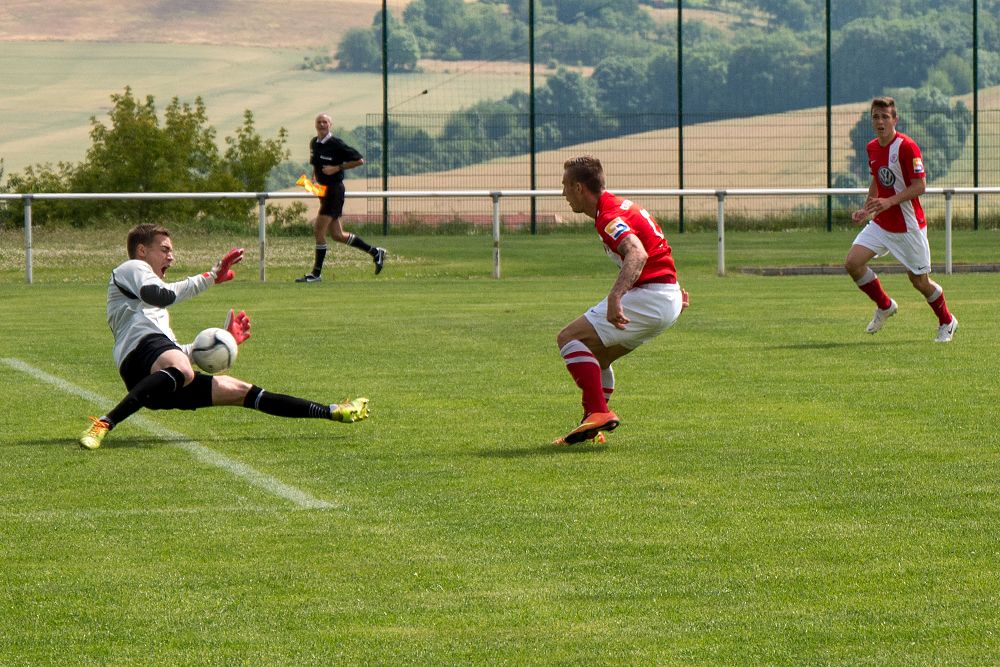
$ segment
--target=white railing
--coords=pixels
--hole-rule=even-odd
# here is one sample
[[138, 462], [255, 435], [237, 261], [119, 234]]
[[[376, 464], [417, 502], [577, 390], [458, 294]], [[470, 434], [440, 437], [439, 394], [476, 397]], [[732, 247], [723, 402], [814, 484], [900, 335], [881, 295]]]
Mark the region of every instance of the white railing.
[[[26, 282], [32, 284], [32, 201], [149, 199], [154, 200], [187, 199], [254, 199], [258, 201], [260, 256], [259, 264], [260, 282], [265, 282], [266, 266], [266, 223], [265, 206], [268, 199], [303, 199], [315, 196], [304, 192], [268, 192], [252, 193], [217, 192], [213, 193], [36, 193], [32, 194], [0, 193], [0, 200], [22, 200], [24, 207]], [[867, 195], [868, 188], [815, 188], [811, 189], [650, 189], [614, 190], [614, 194], [621, 196], [715, 197], [718, 202], [717, 222], [718, 240], [718, 276], [725, 276], [725, 200], [727, 196], [802, 196], [825, 195]], [[459, 191], [395, 191], [347, 192], [345, 197], [371, 199], [394, 198], [491, 198], [493, 207], [493, 278], [500, 278], [500, 200], [504, 197], [562, 197], [562, 190], [463, 190]], [[945, 273], [952, 274], [952, 199], [955, 195], [1000, 194], [1000, 187], [956, 187], [952, 188], [927, 188], [924, 195], [943, 195], [945, 199]]]

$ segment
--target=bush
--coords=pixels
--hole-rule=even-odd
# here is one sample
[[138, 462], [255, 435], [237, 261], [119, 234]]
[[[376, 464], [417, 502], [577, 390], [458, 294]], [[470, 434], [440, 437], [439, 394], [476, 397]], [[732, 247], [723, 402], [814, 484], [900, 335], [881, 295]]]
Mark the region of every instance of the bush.
[[[251, 111], [245, 110], [243, 124], [233, 137], [225, 137], [227, 150], [220, 156], [214, 128], [207, 125], [207, 111], [199, 96], [193, 106], [174, 97], [165, 110], [162, 127], [157, 115], [153, 96], [147, 96], [144, 103], [134, 97], [127, 86], [124, 93], [110, 95], [114, 105], [109, 114], [110, 128], [91, 116], [91, 146], [84, 161], [75, 165], [68, 163], [37, 165], [9, 178], [8, 187], [14, 191], [26, 193], [108, 193], [231, 192], [263, 190], [269, 173], [289, 154], [283, 147], [287, 140], [287, 131], [282, 127], [276, 139], [262, 139], [255, 130]], [[87, 226], [111, 220], [133, 224], [166, 219], [245, 218], [255, 205], [254, 200], [77, 200], [46, 202], [35, 209], [34, 218], [39, 224]], [[16, 214], [24, 209], [19, 202], [11, 208]]]

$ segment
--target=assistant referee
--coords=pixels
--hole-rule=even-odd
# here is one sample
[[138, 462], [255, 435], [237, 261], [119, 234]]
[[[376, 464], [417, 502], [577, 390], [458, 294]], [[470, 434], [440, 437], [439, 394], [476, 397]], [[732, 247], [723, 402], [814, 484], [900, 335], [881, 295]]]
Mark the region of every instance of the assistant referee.
[[327, 249], [326, 236], [328, 231], [333, 240], [359, 249], [368, 253], [373, 258], [376, 276], [380, 273], [384, 265], [386, 249], [372, 246], [353, 234], [345, 233], [340, 222], [345, 200], [344, 172], [364, 164], [361, 154], [331, 133], [332, 120], [328, 114], [320, 113], [315, 120], [316, 136], [310, 140], [310, 163], [313, 168], [313, 179], [326, 187], [315, 224], [315, 257], [313, 270], [295, 282], [320, 282], [323, 265]]

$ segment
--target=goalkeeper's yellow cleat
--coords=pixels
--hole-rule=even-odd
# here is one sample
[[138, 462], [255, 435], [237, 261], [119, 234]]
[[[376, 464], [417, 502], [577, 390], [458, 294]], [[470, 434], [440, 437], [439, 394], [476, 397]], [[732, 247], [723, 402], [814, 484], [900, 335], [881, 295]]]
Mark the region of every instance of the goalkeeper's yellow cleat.
[[345, 403], [331, 405], [331, 418], [335, 421], [340, 421], [346, 423], [351, 423], [363, 420], [368, 416], [369, 412], [368, 404], [369, 398], [357, 398], [352, 400], [345, 400]]
[[94, 423], [79, 436], [78, 441], [81, 447], [91, 450], [99, 448], [104, 438], [110, 429], [109, 425], [105, 422], [95, 418], [89, 417]]

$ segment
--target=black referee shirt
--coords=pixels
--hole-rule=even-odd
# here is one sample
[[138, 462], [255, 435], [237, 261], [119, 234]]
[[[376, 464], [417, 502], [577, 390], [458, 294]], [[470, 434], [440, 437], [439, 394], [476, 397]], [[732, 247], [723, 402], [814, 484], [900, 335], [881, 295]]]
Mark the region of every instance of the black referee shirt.
[[331, 185], [344, 181], [344, 171], [338, 171], [330, 176], [322, 171], [322, 166], [338, 166], [344, 163], [363, 159], [362, 155], [338, 138], [329, 134], [325, 141], [321, 142], [316, 136], [312, 138], [309, 145], [310, 151], [310, 163], [313, 167], [316, 181], [323, 185]]

